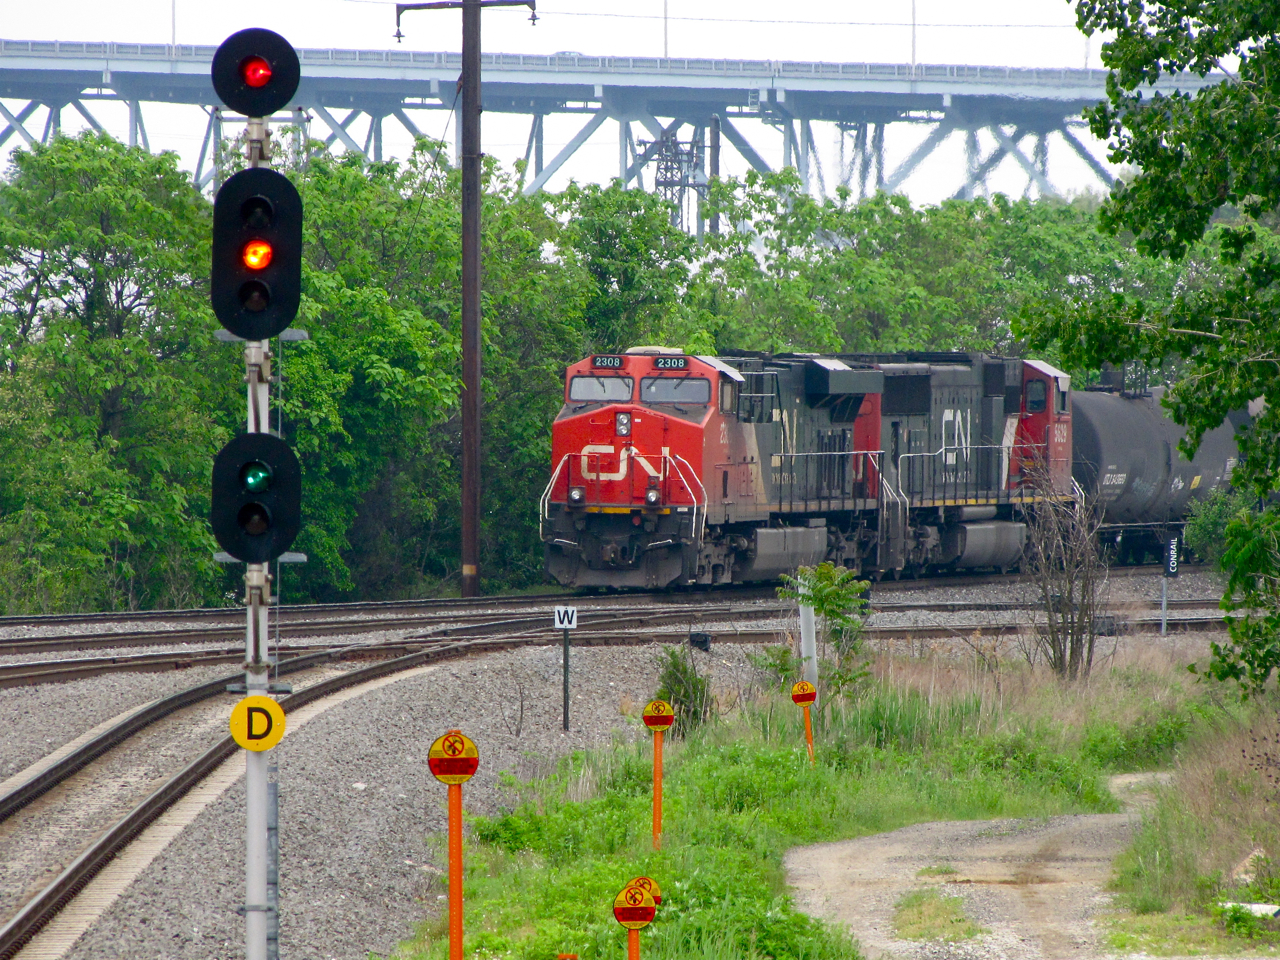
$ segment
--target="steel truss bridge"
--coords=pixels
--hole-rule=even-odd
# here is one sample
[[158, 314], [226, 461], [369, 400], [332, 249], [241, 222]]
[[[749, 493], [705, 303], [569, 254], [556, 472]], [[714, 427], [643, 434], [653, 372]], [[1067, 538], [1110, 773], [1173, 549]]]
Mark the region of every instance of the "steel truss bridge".
[[[535, 194], [610, 119], [617, 125], [618, 174], [624, 185], [644, 188], [647, 170], [654, 188], [672, 198], [702, 226], [695, 202], [708, 177], [718, 173], [722, 138], [758, 171], [771, 168], [744, 133], [752, 124], [781, 140], [783, 166], [794, 166], [806, 190], [825, 196], [844, 184], [858, 197], [903, 186], [925, 159], [952, 137], [963, 137], [965, 164], [955, 171], [955, 197], [972, 197], [1001, 164], [1015, 163], [1027, 178], [1027, 193], [1057, 195], [1050, 174], [1050, 148], [1076, 155], [1105, 186], [1113, 177], [1077, 136], [1082, 109], [1104, 98], [1106, 71], [1087, 69], [1026, 69], [976, 66], [487, 54], [483, 58], [483, 110], [529, 116], [525, 194]], [[127, 130], [120, 139], [149, 148], [142, 105], [170, 103], [200, 106], [208, 117], [194, 178], [202, 188], [220, 182], [224, 123], [208, 77], [215, 46], [0, 40], [0, 98], [26, 102], [15, 113], [0, 102], [0, 148], [13, 138], [48, 142], [71, 110], [98, 131], [104, 128], [92, 111], [97, 101], [120, 101], [128, 106]], [[392, 119], [415, 137], [422, 135], [412, 116], [420, 110], [453, 110], [458, 93], [461, 54], [390, 50], [301, 49], [302, 80], [291, 111], [272, 119], [276, 123], [305, 125], [309, 134], [377, 161], [382, 159], [384, 123]], [[894, 123], [924, 125], [929, 132], [904, 160], [885, 169], [885, 130]], [[579, 113], [583, 125], [552, 157], [544, 156], [544, 117]], [[839, 148], [837, 169], [823, 169], [815, 143], [815, 126], [833, 125]], [[1176, 77], [1178, 88], [1191, 91], [1221, 78]], [[991, 147], [983, 153], [978, 135], [985, 131]]]

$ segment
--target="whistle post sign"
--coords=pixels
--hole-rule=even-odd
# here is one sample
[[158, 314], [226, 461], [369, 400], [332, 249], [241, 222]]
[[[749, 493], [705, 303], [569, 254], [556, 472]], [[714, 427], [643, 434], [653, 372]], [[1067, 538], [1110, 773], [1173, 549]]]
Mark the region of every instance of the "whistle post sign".
[[284, 711], [274, 699], [266, 696], [256, 695], [245, 697], [233, 708], [229, 722], [231, 735], [237, 744], [245, 749], [256, 752], [269, 750], [277, 745], [284, 735], [286, 724]]

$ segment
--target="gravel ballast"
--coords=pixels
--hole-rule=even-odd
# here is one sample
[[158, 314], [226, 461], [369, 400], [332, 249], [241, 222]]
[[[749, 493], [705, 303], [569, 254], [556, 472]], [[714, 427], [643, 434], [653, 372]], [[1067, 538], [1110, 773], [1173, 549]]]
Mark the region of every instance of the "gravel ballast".
[[[578, 749], [645, 737], [637, 714], [656, 688], [658, 645], [635, 648], [602, 647], [573, 650], [571, 731], [561, 731], [560, 649], [536, 647], [443, 664], [432, 672], [394, 683], [332, 708], [290, 735], [279, 749], [281, 808], [281, 955], [319, 960], [365, 960], [370, 951], [383, 955], [413, 933], [415, 923], [438, 910], [442, 891], [435, 879], [446, 867], [433, 836], [444, 830], [446, 789], [431, 776], [424, 761], [431, 742], [449, 728], [461, 728], [479, 744], [481, 771], [463, 790], [468, 813], [495, 813], [509, 795], [499, 782], [504, 771], [524, 778], [549, 771], [556, 758]], [[243, 923], [234, 911], [243, 900], [243, 783], [242, 779], [183, 832], [104, 915], [68, 955], [79, 960], [132, 957], [141, 960], [203, 960], [242, 957]], [[710, 655], [698, 653], [699, 669], [712, 671], [714, 684], [731, 692], [749, 681], [744, 647], [718, 643]]]

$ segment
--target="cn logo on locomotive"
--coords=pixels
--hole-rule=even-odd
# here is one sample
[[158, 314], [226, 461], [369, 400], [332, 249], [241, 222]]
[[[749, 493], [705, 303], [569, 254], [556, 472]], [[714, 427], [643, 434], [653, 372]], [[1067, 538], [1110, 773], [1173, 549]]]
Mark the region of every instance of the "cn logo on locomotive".
[[[606, 455], [612, 457], [617, 451], [615, 446], [606, 444], [589, 444], [584, 446], [580, 452], [581, 463], [580, 472], [584, 480], [620, 481], [626, 479], [629, 473], [628, 460], [633, 459], [650, 477], [659, 478], [663, 474], [648, 461], [652, 454], [646, 455], [639, 454], [630, 446], [624, 446], [619, 454], [618, 469], [614, 472], [592, 469], [593, 454], [596, 466], [601, 466], [600, 458]], [[665, 446], [661, 448], [660, 463], [670, 456], [670, 448]]]

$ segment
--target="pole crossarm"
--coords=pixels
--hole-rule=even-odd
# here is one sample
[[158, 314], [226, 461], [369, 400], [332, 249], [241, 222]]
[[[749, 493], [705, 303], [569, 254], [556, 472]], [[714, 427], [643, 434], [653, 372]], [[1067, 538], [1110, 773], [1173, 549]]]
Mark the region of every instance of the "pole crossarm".
[[[432, 0], [432, 2], [401, 4], [396, 4], [396, 32], [394, 36], [399, 43], [404, 38], [400, 30], [402, 13], [422, 10], [461, 9], [468, 4], [467, 0]], [[535, 24], [537, 20], [536, 9], [536, 0], [478, 0], [474, 5], [481, 8], [507, 6], [528, 6], [533, 12], [530, 18]]]

